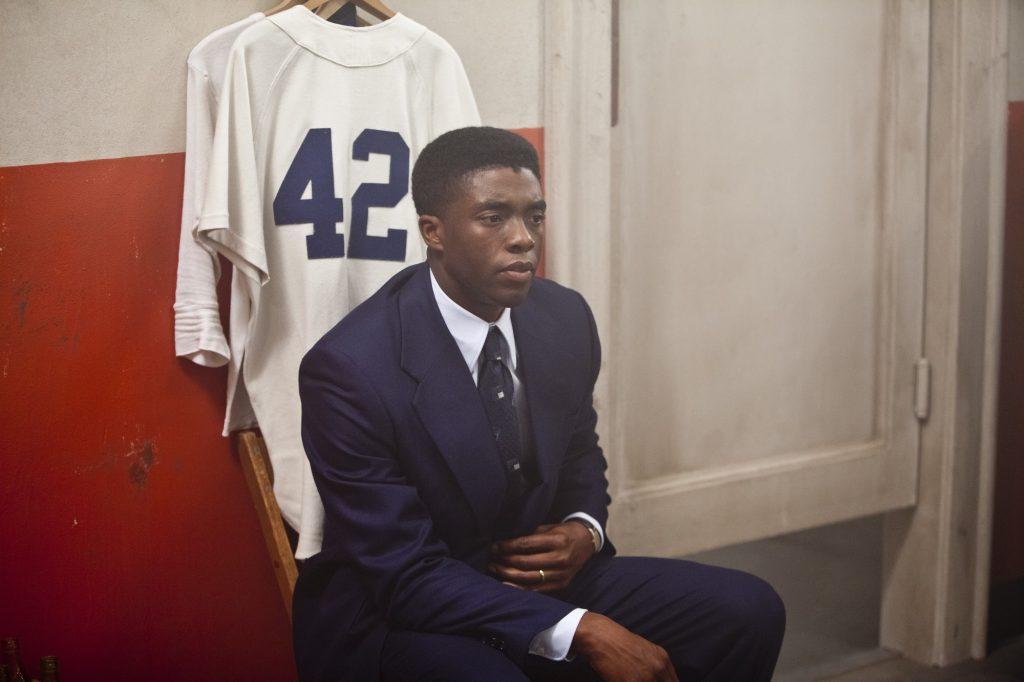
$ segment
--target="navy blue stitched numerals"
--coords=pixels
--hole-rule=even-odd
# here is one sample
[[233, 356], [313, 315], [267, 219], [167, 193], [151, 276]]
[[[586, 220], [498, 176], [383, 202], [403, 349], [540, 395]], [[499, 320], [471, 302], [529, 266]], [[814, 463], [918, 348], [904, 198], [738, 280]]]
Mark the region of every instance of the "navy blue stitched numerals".
[[[308, 131], [285, 176], [273, 202], [274, 217], [276, 226], [313, 223], [313, 233], [306, 237], [308, 259], [342, 258], [345, 254], [344, 236], [335, 228], [344, 218], [343, 200], [335, 196], [335, 190], [332, 157], [331, 130], [327, 128], [316, 128]], [[311, 199], [302, 198], [307, 186], [311, 186]]]
[[397, 132], [366, 129], [355, 139], [353, 146], [353, 159], [366, 161], [371, 153], [385, 154], [391, 157], [388, 183], [362, 183], [353, 194], [350, 245], [350, 257], [355, 258], [391, 261], [401, 261], [405, 260], [407, 230], [399, 228], [388, 228], [386, 237], [367, 235], [369, 206], [395, 207], [408, 192], [409, 172], [409, 148]]
[[[283, 179], [273, 202], [275, 225], [313, 224], [313, 233], [306, 237], [308, 259], [341, 258], [345, 256], [345, 240], [337, 225], [344, 220], [343, 199], [335, 196], [331, 129], [315, 128], [308, 131]], [[409, 148], [400, 135], [392, 131], [364, 129], [353, 143], [352, 159], [366, 161], [373, 152], [391, 157], [388, 183], [363, 183], [356, 189], [353, 198], [349, 252], [349, 258], [397, 261], [405, 260], [407, 232], [404, 228], [388, 228], [386, 236], [370, 236], [367, 231], [370, 206], [394, 207], [407, 195], [409, 180]], [[307, 187], [311, 189], [309, 198], [303, 197]]]

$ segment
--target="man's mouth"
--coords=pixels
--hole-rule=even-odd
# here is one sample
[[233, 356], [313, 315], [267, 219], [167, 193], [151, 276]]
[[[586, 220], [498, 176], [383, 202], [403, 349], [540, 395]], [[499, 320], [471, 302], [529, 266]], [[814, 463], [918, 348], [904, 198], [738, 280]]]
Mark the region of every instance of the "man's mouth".
[[535, 271], [535, 266], [533, 263], [526, 261], [517, 261], [510, 264], [503, 269], [506, 271], [523, 272], [523, 273]]
[[501, 272], [506, 278], [518, 283], [524, 283], [529, 281], [532, 277], [536, 266], [532, 263], [528, 261], [516, 261], [506, 266]]

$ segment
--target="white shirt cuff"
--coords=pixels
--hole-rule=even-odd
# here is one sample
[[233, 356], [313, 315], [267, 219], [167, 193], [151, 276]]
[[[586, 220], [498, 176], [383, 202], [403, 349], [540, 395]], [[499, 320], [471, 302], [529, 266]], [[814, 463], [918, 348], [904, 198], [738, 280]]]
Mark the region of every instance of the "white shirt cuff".
[[535, 635], [529, 646], [529, 653], [541, 656], [555, 661], [572, 660], [568, 655], [576, 630], [582, 617], [586, 613], [586, 609], [576, 608], [551, 627]]
[[592, 517], [584, 512], [580, 511], [571, 514], [562, 519], [563, 523], [574, 517], [584, 519], [595, 527], [600, 537], [600, 544], [597, 549], [598, 553], [603, 547], [605, 538], [604, 537], [604, 532], [602, 526]]

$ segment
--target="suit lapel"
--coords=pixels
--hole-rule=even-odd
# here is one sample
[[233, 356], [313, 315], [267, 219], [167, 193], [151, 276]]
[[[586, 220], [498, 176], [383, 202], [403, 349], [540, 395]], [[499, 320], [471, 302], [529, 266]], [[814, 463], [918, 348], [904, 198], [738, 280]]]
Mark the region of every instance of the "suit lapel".
[[483, 527], [491, 525], [499, 513], [505, 490], [505, 476], [482, 403], [469, 371], [438, 310], [430, 284], [428, 266], [423, 264], [400, 294], [399, 303], [402, 339], [402, 368], [420, 382], [412, 403], [422, 422], [437, 446], [474, 510]]
[[555, 322], [539, 310], [529, 297], [521, 306], [512, 309], [512, 318], [519, 355], [520, 372], [526, 391], [539, 473], [543, 482], [550, 478], [550, 470], [559, 465], [569, 434], [568, 418], [572, 393], [565, 377], [567, 370], [575, 364], [572, 357], [553, 343], [559, 333]]

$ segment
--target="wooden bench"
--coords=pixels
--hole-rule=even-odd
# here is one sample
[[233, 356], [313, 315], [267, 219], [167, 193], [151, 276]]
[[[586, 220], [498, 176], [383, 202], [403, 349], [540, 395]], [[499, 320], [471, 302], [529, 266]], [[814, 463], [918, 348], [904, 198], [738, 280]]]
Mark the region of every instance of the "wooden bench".
[[273, 473], [265, 443], [258, 431], [246, 430], [238, 433], [238, 449], [242, 467], [256, 511], [281, 595], [290, 621], [292, 616], [292, 598], [298, 571], [294, 555], [273, 490]]

